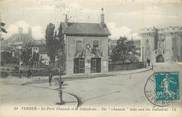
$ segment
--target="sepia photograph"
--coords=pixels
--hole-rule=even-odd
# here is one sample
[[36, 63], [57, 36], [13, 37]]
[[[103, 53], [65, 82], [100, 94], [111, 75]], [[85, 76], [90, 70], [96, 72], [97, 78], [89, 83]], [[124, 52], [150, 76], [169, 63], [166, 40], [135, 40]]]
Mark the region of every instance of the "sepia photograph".
[[182, 0], [0, 0], [0, 117], [31, 117], [42, 116], [46, 117], [55, 116], [63, 116], [67, 117], [74, 116], [82, 117], [89, 116], [104, 116], [108, 117], [117, 116], [134, 116], [138, 117], [145, 116], [170, 116], [179, 117], [182, 113], [182, 103], [181, 99], [182, 95], [182, 7]]

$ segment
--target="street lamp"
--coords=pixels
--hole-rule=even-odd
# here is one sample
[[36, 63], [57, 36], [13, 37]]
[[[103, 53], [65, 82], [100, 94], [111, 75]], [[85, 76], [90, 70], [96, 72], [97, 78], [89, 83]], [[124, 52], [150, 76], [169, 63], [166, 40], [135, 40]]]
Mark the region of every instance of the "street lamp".
[[62, 88], [63, 84], [62, 76], [64, 73], [65, 59], [64, 44], [64, 40], [61, 40], [61, 45], [60, 43], [61, 47], [62, 48], [58, 49], [58, 59], [59, 65], [58, 63], [59, 67], [59, 76], [60, 76], [58, 80], [59, 88], [58, 87], [59, 91], [58, 89], [59, 93], [60, 102], [56, 104], [62, 105], [63, 103], [64, 105], [63, 96]]

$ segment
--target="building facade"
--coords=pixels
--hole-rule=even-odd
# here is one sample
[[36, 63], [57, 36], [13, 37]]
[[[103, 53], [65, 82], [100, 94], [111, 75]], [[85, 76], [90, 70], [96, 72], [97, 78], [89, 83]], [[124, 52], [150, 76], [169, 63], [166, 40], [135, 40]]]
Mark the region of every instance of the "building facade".
[[182, 61], [182, 27], [176, 26], [168, 26], [170, 27], [160, 28], [146, 28], [142, 30], [140, 34], [142, 37], [142, 57], [143, 61], [145, 61], [149, 60], [153, 63], [164, 62], [171, 62]]
[[110, 33], [104, 21], [104, 15], [102, 11], [101, 18], [101, 22], [99, 23], [84, 23], [72, 22], [68, 22], [67, 15], [65, 18], [65, 22], [60, 23], [60, 30], [59, 30], [64, 37], [65, 47], [65, 53], [66, 59], [65, 72], [66, 74], [87, 73], [92, 73], [107, 72], [108, 70], [108, 42]]

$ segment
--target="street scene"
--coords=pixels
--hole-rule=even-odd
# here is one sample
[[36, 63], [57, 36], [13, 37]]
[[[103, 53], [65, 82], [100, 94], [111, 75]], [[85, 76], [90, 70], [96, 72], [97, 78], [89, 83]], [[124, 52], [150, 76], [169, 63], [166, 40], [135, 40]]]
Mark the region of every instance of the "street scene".
[[172, 107], [181, 108], [182, 104], [181, 100], [182, 80], [182, 21], [178, 19], [182, 18], [182, 13], [176, 12], [182, 9], [182, 1], [172, 3], [142, 2], [137, 0], [119, 1], [113, 2], [110, 0], [103, 1], [89, 0], [86, 2], [82, 0], [78, 0], [74, 2], [70, 0], [18, 0], [16, 4], [11, 0], [2, 0], [0, 3], [0, 63], [0, 107], [15, 105], [54, 106], [79, 108], [86, 107], [115, 107], [119, 106], [124, 107]]
[[[111, 105], [116, 106], [154, 106], [148, 102], [144, 94], [144, 86], [146, 82], [148, 77], [150, 77], [153, 73], [153, 71], [149, 69], [142, 69], [140, 70], [133, 70], [129, 73], [125, 72], [116, 72], [112, 75], [108, 74], [104, 74], [102, 77], [98, 77], [84, 78], [88, 76], [86, 76], [83, 78], [74, 78], [76, 79], [68, 78], [64, 78], [63, 93], [63, 99], [65, 102], [65, 106], [72, 106], [76, 107], [89, 106], [107, 106]], [[54, 81], [52, 86], [49, 86], [47, 77], [35, 77], [31, 79], [19, 79], [12, 77], [5, 79], [1, 79], [1, 104], [6, 105], [12, 105], [10, 104], [17, 105], [21, 104], [30, 105], [54, 105], [59, 102], [58, 87], [59, 87]], [[167, 70], [173, 71], [182, 68], [182, 65], [174, 64], [176, 65], [169, 65], [154, 67], [154, 70]], [[179, 103], [178, 106], [181, 106], [182, 103]], [[180, 75], [182, 72], [180, 70]]]

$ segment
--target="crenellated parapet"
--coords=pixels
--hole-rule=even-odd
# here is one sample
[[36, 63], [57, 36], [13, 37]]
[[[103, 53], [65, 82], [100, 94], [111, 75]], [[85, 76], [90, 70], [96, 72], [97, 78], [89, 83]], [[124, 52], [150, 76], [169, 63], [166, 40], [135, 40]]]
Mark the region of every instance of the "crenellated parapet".
[[139, 33], [142, 35], [145, 34], [151, 34], [155, 33], [155, 32], [157, 29], [159, 34], [169, 33], [167, 34], [174, 33], [178, 33], [182, 34], [182, 26], [173, 26], [161, 27], [158, 26], [154, 27], [149, 27], [141, 29]]
[[182, 59], [182, 26], [170, 26], [166, 27], [154, 27], [144, 28], [140, 30], [139, 34], [141, 35], [142, 39], [143, 54], [144, 62], [146, 58], [150, 59], [153, 63], [157, 62], [165, 60], [164, 61], [164, 62], [175, 61], [181, 61]]

